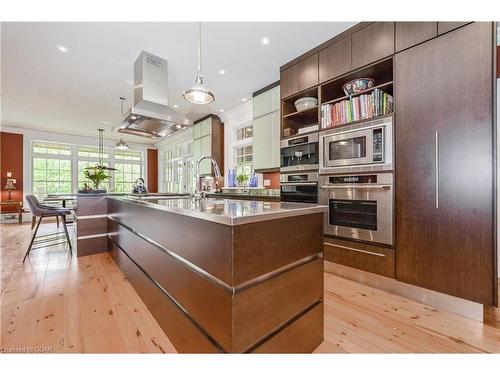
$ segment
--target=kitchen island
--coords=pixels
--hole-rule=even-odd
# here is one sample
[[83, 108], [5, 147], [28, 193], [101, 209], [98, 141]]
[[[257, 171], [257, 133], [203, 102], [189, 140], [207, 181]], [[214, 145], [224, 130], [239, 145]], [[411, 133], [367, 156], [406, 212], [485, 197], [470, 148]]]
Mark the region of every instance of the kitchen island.
[[286, 353], [311, 352], [323, 341], [323, 271], [322, 246], [324, 206], [309, 204], [218, 199], [206, 199], [196, 202], [190, 199], [140, 199], [110, 196], [107, 201], [108, 250], [148, 308], [179, 352], [195, 353], [212, 352], [282, 352]]

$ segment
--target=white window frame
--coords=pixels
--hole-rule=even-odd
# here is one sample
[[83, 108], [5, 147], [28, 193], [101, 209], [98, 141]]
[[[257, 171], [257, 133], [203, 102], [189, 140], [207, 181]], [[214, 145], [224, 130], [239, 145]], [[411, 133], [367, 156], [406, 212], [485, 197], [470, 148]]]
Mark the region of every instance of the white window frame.
[[[96, 145], [82, 144], [73, 144], [66, 142], [49, 141], [41, 139], [31, 139], [29, 144], [30, 164], [29, 169], [31, 194], [35, 195], [33, 184], [34, 158], [46, 158], [48, 154], [42, 154], [34, 153], [33, 150], [34, 144], [38, 143], [51, 144], [49, 143], [69, 146], [71, 150], [71, 156], [69, 156], [71, 160], [71, 169], [72, 173], [71, 182], [71, 186], [72, 194], [76, 194], [78, 190], [78, 160], [98, 162], [98, 159], [91, 157], [78, 157], [78, 148], [83, 147], [96, 148]], [[135, 161], [119, 159], [115, 159], [115, 151], [118, 152], [121, 150], [116, 150], [112, 147], [104, 147], [108, 151], [109, 159], [103, 159], [110, 164], [108, 165], [113, 168], [117, 162], [123, 164], [139, 164], [141, 169], [141, 175], [147, 183], [147, 176], [145, 175], [147, 162], [145, 156], [145, 150], [133, 149], [130, 150], [141, 154], [141, 161]], [[115, 191], [115, 171], [111, 171], [111, 178], [109, 184], [109, 191], [111, 192]], [[50, 158], [55, 158], [67, 160], [68, 156], [62, 155], [54, 155], [50, 154]]]
[[[70, 160], [71, 164], [71, 189], [73, 192], [74, 182], [74, 175], [75, 177], [74, 168], [75, 170], [74, 161], [74, 147], [70, 144], [63, 142], [55, 142], [40, 140], [32, 140], [30, 146], [30, 153], [31, 165], [30, 176], [31, 194], [37, 196], [39, 193], [34, 191], [34, 159], [38, 158], [42, 158], [46, 159], [48, 158], [52, 159], [65, 160]], [[36, 143], [47, 144], [62, 145], [69, 146], [71, 155], [62, 155], [37, 153], [33, 151], [34, 147]], [[44, 194], [47, 194], [46, 190]]]
[[[253, 145], [253, 121], [247, 121], [239, 124], [233, 127], [232, 132], [232, 143], [233, 165], [235, 170], [240, 166], [246, 165], [250, 165], [250, 173], [249, 177], [251, 178], [254, 170], [253, 167], [253, 152], [254, 154]], [[252, 162], [242, 164], [238, 164], [237, 159], [237, 149], [248, 146], [252, 146]], [[245, 128], [246, 127], [252, 127], [252, 136], [241, 140], [237, 140], [237, 133], [239, 129]]]

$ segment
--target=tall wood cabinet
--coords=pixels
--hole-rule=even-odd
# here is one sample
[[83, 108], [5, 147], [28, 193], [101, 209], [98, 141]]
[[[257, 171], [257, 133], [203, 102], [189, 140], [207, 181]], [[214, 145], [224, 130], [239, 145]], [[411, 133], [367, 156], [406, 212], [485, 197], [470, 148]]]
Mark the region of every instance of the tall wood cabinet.
[[493, 23], [473, 23], [397, 54], [395, 58], [396, 141], [396, 278], [405, 282], [486, 304], [494, 304], [496, 277], [494, 235], [494, 183], [493, 178], [494, 158], [493, 141], [494, 137], [493, 102]]
[[279, 82], [272, 87], [262, 92], [257, 92], [253, 98], [253, 167], [255, 171], [260, 172], [272, 169], [276, 169], [280, 167], [280, 90]]
[[[209, 115], [195, 122], [193, 126], [193, 158], [195, 163], [202, 156], [213, 156], [217, 162], [222, 173], [224, 170], [224, 159], [223, 155], [224, 149], [224, 134], [222, 122], [218, 116], [213, 115]], [[204, 160], [200, 165], [200, 175], [211, 175], [213, 172], [210, 160]]]

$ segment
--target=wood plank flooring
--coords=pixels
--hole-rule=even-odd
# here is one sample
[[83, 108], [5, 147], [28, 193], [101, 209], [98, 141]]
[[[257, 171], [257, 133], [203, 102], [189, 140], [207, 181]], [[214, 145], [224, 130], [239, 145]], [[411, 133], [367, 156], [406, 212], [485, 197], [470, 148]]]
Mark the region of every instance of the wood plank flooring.
[[[119, 269], [106, 253], [79, 258], [70, 256], [64, 244], [34, 251], [24, 265], [20, 263], [31, 234], [29, 224], [1, 224], [1, 334], [0, 349], [29, 347], [47, 348], [54, 352], [109, 353], [174, 353], [175, 349]], [[488, 309], [488, 324], [484, 324], [429, 307], [386, 292], [326, 273], [325, 278], [325, 341], [317, 348], [316, 353], [467, 353], [500, 352], [500, 328], [496, 325], [498, 309]], [[55, 224], [48, 224], [41, 227], [46, 232], [56, 230]]]

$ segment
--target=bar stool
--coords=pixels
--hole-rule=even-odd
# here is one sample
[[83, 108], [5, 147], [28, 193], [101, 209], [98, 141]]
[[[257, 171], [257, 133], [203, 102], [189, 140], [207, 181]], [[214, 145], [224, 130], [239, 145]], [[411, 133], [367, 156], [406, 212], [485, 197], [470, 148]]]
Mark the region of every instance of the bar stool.
[[[23, 259], [23, 264], [27, 256], [29, 255], [30, 251], [38, 248], [51, 246], [66, 243], [69, 245], [70, 254], [72, 255], [72, 247], [67, 228], [66, 215], [70, 215], [70, 210], [66, 208], [53, 207], [42, 205], [35, 196], [29, 194], [26, 198], [30, 211], [35, 219], [32, 222], [32, 229], [37, 217], [39, 219], [27, 250]], [[65, 235], [65, 241], [59, 241], [64, 237], [60, 237], [59, 232], [47, 234], [39, 237], [35, 240], [38, 230], [43, 218], [46, 217], [56, 217], [56, 219], [61, 218], [63, 225]]]

